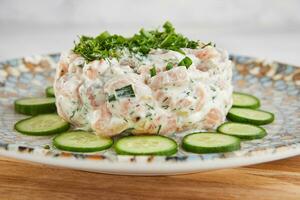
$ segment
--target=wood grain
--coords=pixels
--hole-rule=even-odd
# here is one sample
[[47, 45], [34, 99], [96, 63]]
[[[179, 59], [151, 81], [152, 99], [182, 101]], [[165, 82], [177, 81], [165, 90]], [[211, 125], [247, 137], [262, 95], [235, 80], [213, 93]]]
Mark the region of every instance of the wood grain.
[[0, 199], [10, 200], [49, 199], [71, 200], [84, 199], [126, 200], [151, 199], [168, 199], [172, 200], [183, 199], [185, 200], [206, 199], [210, 200], [221, 199], [277, 200], [275, 199], [286, 200], [293, 199], [300, 200], [300, 156], [284, 160], [246, 167], [207, 172], [187, 175], [173, 176], [147, 177], [122, 176], [99, 174], [68, 169], [51, 167], [45, 165], [29, 163], [1, 157], [0, 160]]

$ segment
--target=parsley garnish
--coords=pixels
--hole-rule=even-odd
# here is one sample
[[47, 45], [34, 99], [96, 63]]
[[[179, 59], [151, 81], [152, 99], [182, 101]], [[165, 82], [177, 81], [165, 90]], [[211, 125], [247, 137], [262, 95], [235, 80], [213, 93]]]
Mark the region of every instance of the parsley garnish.
[[189, 57], [185, 57], [185, 58], [181, 60], [178, 64], [178, 66], [184, 66], [188, 69], [192, 63], [192, 61]]
[[150, 76], [152, 77], [156, 75], [157, 74], [155, 66], [153, 66], [150, 70]]
[[132, 53], [138, 54], [145, 55], [149, 53], [151, 49], [157, 49], [159, 48], [169, 50], [177, 51], [182, 53], [181, 48], [189, 48], [194, 49], [198, 47], [198, 41], [189, 40], [189, 39], [180, 34], [175, 32], [175, 28], [173, 26], [170, 22], [166, 22], [163, 26], [163, 31], [157, 30], [159, 29], [149, 31], [142, 29], [138, 33], [131, 37], [127, 38], [120, 35], [111, 35], [106, 31], [95, 37], [80, 36], [79, 42], [75, 43], [74, 52], [82, 56], [88, 61], [90, 61], [114, 57], [119, 58], [121, 55], [123, 49], [127, 49]]
[[173, 64], [169, 62], [166, 66], [166, 70], [169, 70], [173, 68]]
[[116, 96], [113, 94], [108, 96], [108, 100], [109, 102], [116, 101]]

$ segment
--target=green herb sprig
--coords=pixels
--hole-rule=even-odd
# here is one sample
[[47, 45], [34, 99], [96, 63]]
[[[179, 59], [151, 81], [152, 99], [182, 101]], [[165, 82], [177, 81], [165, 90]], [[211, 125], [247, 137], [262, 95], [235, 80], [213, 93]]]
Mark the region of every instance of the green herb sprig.
[[173, 68], [173, 64], [169, 62], [168, 64], [167, 62], [166, 69], [167, 70], [171, 70]]
[[150, 70], [150, 76], [152, 77], [156, 75], [157, 73], [155, 66], [153, 66]]
[[189, 40], [188, 38], [180, 34], [175, 32], [175, 28], [173, 26], [170, 22], [166, 22], [163, 26], [163, 31], [157, 30], [149, 30], [149, 31], [142, 29], [136, 34], [131, 37], [127, 38], [120, 35], [111, 35], [106, 31], [102, 33], [96, 37], [81, 36], [78, 43], [75, 43], [74, 52], [80, 55], [85, 58], [89, 62], [95, 60], [103, 59], [107, 58], [120, 57], [123, 49], [128, 49], [132, 53], [146, 55], [153, 49], [163, 49], [177, 51], [182, 53], [181, 48], [189, 48], [194, 49], [198, 47], [198, 41]]
[[192, 61], [189, 57], [185, 57], [185, 58], [181, 60], [178, 64], [178, 66], [184, 66], [188, 69], [193, 62]]

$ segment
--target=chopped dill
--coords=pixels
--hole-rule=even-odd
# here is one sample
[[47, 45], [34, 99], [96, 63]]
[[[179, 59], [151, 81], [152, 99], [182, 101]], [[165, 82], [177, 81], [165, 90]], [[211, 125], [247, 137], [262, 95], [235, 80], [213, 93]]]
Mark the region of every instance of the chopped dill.
[[154, 107], [150, 105], [147, 103], [145, 104], [149, 109], [154, 110]]
[[159, 125], [157, 133], [157, 136], [159, 134], [162, 126], [163, 125]]
[[[78, 54], [85, 58], [89, 62], [95, 60], [110, 58], [119, 58], [122, 54], [122, 50], [127, 49], [132, 53], [137, 54], [143, 55], [147, 55], [152, 49], [162, 49], [171, 50], [183, 53], [182, 48], [189, 48], [194, 49], [199, 47], [199, 42], [191, 40], [181, 34], [175, 32], [175, 29], [171, 23], [167, 21], [163, 26], [163, 30], [161, 31], [157, 29], [153, 30], [146, 30], [142, 28], [140, 31], [131, 37], [127, 38], [120, 35], [114, 34], [112, 35], [106, 31], [95, 37], [84, 36], [80, 36], [80, 37], [78, 42], [74, 42], [75, 46], [73, 51]], [[212, 45], [209, 43], [205, 45]]]

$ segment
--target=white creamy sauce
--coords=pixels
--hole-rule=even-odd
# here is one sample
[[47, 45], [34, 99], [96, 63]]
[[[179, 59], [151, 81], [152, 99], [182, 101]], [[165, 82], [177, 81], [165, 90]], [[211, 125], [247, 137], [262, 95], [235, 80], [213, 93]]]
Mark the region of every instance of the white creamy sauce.
[[[117, 60], [116, 58], [103, 60], [98, 60], [87, 63], [84, 58], [70, 51], [62, 55], [58, 66], [54, 85], [58, 114], [76, 127], [85, 130], [91, 130], [100, 135], [111, 136], [116, 135], [127, 129], [132, 129], [133, 134], [166, 134], [193, 129], [213, 129], [223, 122], [228, 111], [232, 104], [232, 87], [231, 83], [232, 65], [225, 51], [208, 46], [202, 49], [182, 49], [186, 54], [168, 50], [153, 50], [145, 57], [133, 55], [125, 51], [122, 57]], [[183, 66], [177, 66], [180, 61], [188, 56], [192, 61], [192, 65], [187, 68]], [[135, 96], [127, 96], [130, 88], [123, 94], [123, 89], [127, 86], [132, 87]], [[157, 75], [151, 77], [150, 71], [154, 67]], [[172, 63], [174, 68], [167, 70], [168, 63]]]

